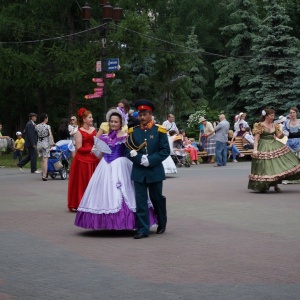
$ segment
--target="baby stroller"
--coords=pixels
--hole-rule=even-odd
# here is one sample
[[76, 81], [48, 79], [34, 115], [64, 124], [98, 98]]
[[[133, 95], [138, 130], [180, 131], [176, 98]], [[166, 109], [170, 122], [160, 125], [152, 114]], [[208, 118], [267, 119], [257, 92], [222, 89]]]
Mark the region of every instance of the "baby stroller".
[[184, 150], [183, 148], [183, 144], [182, 140], [180, 136], [173, 136], [173, 143], [172, 148], [170, 143], [170, 148], [171, 152], [170, 154], [176, 166], [179, 167], [185, 166], [186, 167], [190, 167], [190, 164], [187, 159], [187, 155]]
[[57, 142], [55, 146], [50, 151], [50, 156], [48, 160], [48, 169], [47, 174], [53, 179], [55, 179], [58, 173], [63, 181], [67, 178], [69, 163], [69, 159], [72, 151], [75, 151], [74, 145], [73, 145], [72, 141], [68, 140], [62, 140], [58, 142]]

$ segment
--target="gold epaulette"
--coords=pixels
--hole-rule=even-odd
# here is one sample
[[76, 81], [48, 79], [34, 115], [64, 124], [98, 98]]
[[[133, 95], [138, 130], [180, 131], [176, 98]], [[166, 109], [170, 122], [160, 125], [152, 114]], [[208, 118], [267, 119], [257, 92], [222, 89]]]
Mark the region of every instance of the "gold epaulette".
[[167, 128], [165, 126], [157, 124], [154, 124], [158, 127], [158, 131], [163, 133], [167, 133]]
[[140, 126], [141, 125], [136, 125], [138, 126], [130, 127], [128, 130], [128, 134], [129, 134], [133, 133], [134, 129]]

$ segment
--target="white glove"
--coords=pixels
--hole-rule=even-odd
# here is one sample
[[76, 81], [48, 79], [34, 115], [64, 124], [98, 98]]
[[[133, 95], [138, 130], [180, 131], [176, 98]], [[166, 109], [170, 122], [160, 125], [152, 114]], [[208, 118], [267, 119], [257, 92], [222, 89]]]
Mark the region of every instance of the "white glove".
[[150, 166], [149, 165], [149, 162], [147, 156], [148, 155], [142, 155], [141, 163], [140, 164], [146, 167]]

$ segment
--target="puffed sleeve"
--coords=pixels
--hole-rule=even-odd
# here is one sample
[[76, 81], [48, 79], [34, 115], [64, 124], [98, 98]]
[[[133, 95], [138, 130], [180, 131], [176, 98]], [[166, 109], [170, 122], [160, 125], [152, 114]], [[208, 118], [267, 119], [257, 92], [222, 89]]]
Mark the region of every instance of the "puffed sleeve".
[[101, 122], [100, 128], [103, 132], [104, 134], [108, 134], [109, 132], [109, 126], [108, 122], [103, 122], [102, 124]]
[[275, 126], [275, 133], [277, 137], [281, 139], [282, 138], [284, 137], [283, 132], [281, 125], [280, 125], [276, 123]]
[[263, 132], [263, 127], [261, 123], [259, 122], [260, 123], [255, 123], [253, 127], [252, 134], [253, 132], [253, 135], [259, 134], [260, 136]]

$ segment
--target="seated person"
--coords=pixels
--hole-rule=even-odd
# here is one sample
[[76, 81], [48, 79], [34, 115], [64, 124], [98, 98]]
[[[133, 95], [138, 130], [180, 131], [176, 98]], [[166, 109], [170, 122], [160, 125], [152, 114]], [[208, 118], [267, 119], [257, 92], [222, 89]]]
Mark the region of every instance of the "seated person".
[[193, 146], [192, 147], [192, 143], [191, 140], [187, 139], [184, 142], [184, 151], [190, 154], [190, 158], [192, 162], [190, 163], [193, 165], [198, 164], [198, 153], [197, 149]]
[[238, 162], [236, 158], [237, 155], [239, 155], [239, 157], [244, 157], [244, 154], [240, 153], [240, 152], [237, 148], [235, 144], [235, 138], [233, 130], [229, 130], [228, 133], [228, 134], [227, 150], [231, 152], [233, 160], [233, 162]]
[[254, 147], [254, 138], [251, 132], [250, 133], [250, 129], [251, 128], [247, 127], [245, 128], [245, 132], [242, 137], [243, 137], [243, 148], [247, 150], [249, 149], [253, 149]]
[[190, 142], [191, 140], [191, 145], [196, 148], [197, 151], [201, 151], [199, 149], [199, 144], [197, 144], [194, 138], [189, 138]]

